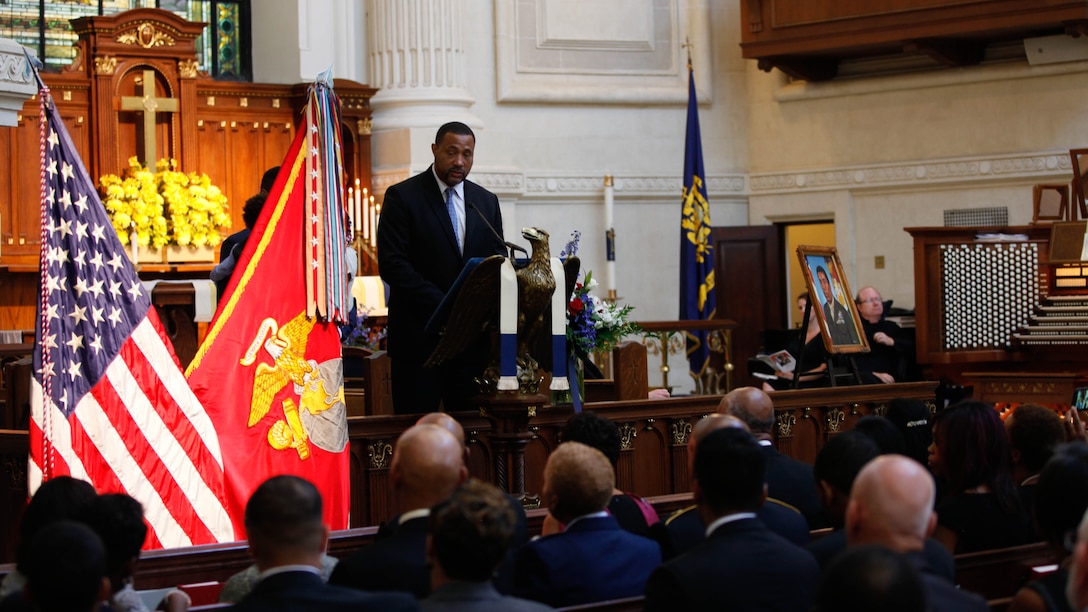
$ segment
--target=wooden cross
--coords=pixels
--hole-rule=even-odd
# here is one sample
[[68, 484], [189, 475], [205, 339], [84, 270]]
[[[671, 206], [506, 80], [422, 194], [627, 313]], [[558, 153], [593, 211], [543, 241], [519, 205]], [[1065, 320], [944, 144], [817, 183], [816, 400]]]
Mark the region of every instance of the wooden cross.
[[144, 123], [144, 149], [143, 162], [146, 167], [153, 169], [157, 161], [156, 136], [156, 116], [158, 112], [178, 112], [178, 100], [174, 98], [159, 98], [155, 96], [155, 89], [154, 70], [144, 70], [142, 82], [143, 96], [122, 96], [121, 105], [122, 110], [135, 110], [143, 113]]

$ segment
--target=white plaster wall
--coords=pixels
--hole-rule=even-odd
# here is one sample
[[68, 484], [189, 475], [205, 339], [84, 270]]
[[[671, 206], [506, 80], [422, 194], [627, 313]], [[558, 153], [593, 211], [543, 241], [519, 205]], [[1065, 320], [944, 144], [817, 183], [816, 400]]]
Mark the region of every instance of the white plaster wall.
[[[787, 84], [783, 75], [748, 68], [752, 189], [748, 219], [754, 224], [808, 217], [834, 219], [839, 251], [852, 287], [874, 284], [899, 307], [914, 307], [913, 242], [903, 227], [942, 226], [944, 209], [1008, 207], [1010, 225], [1027, 224], [1031, 219], [1033, 183], [1063, 183], [1071, 179], [1067, 149], [1082, 146], [1088, 138], [1083, 95], [1088, 89], [1088, 64], [1076, 63], [1037, 67], [1019, 62], [976, 68], [818, 84]], [[875, 256], [884, 256], [886, 268], [875, 269]]]

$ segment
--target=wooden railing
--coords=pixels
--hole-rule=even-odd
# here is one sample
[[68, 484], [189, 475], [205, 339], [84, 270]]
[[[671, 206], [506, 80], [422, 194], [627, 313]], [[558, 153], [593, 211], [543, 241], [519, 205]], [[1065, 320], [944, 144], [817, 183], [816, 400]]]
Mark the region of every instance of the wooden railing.
[[[651, 321], [638, 322], [644, 333], [643, 344], [647, 346], [649, 354], [660, 357], [661, 387], [671, 390], [669, 375], [673, 369], [669, 362], [671, 356], [680, 357], [679, 361], [682, 365], [681, 373], [687, 371], [695, 382], [695, 393], [701, 395], [710, 395], [727, 393], [732, 387], [731, 375], [733, 371], [731, 333], [737, 325], [735, 321], [728, 319], [712, 319], [707, 320]], [[707, 332], [707, 341], [710, 351], [710, 364], [705, 372], [700, 375], [690, 372], [686, 359], [686, 332]]]

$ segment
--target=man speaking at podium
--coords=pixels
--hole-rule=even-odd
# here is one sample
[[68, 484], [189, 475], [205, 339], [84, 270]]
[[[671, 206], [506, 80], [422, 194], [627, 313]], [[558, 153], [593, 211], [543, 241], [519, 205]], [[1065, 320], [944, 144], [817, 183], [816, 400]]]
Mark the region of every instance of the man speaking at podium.
[[468, 259], [506, 253], [501, 237], [502, 223], [498, 197], [482, 187], [466, 180], [472, 167], [476, 137], [468, 125], [451, 121], [440, 127], [432, 148], [434, 163], [425, 171], [391, 187], [386, 191], [377, 234], [378, 259], [381, 277], [390, 287], [387, 343], [391, 366], [393, 407], [396, 414], [438, 411], [440, 400], [446, 411], [470, 409], [467, 402], [477, 391], [473, 378], [482, 374], [488, 355], [486, 339], [469, 349], [463, 357], [436, 368], [424, 368], [423, 364], [436, 346], [438, 338], [423, 329]]

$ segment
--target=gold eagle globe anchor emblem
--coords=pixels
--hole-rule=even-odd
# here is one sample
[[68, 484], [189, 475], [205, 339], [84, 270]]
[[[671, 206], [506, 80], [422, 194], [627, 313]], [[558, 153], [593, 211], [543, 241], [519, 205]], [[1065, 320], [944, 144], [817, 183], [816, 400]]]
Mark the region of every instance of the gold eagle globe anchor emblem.
[[269, 429], [267, 436], [270, 445], [277, 450], [294, 449], [303, 461], [311, 456], [311, 444], [329, 452], [341, 452], [347, 443], [346, 413], [340, 359], [329, 360], [319, 364], [315, 359], [305, 359], [308, 338], [316, 323], [303, 312], [281, 327], [273, 317], [264, 319], [240, 364], [247, 367], [255, 364], [263, 348], [273, 360], [272, 366], [264, 362], [257, 364], [253, 382], [248, 427], [254, 427], [268, 415], [277, 397], [289, 384], [299, 403], [291, 397], [282, 398], [283, 418], [275, 421]]

